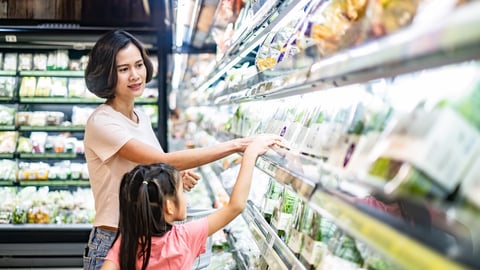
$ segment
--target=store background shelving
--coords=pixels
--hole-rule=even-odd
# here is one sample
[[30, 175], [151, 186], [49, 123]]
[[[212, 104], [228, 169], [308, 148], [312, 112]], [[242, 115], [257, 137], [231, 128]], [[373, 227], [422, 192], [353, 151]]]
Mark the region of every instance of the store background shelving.
[[[339, 92], [338, 97], [358, 95], [351, 99], [361, 103], [360, 92], [364, 91], [381, 100], [392, 99], [410, 100], [405, 106], [394, 107], [394, 117], [407, 116], [424, 97], [424, 111], [434, 114], [435, 103], [457, 98], [462, 93], [473, 99], [472, 104], [478, 104], [478, 67], [480, 33], [476, 27], [480, 10], [478, 2], [470, 1], [444, 13], [446, 7], [434, 1], [425, 1], [422, 12], [412, 23], [395, 32], [328, 55], [321, 55], [316, 46], [311, 46], [268, 69], [247, 73], [242, 65], [255, 66], [255, 57], [266, 38], [286, 25], [290, 16], [313, 1], [266, 1], [264, 6], [252, 0], [243, 7], [250, 15], [256, 12], [248, 6], [256, 4], [266, 13], [240, 24], [235, 21], [232, 43], [228, 49], [217, 53], [217, 59], [203, 64], [209, 72], [199, 74], [195, 67], [187, 66], [185, 75], [192, 83], [187, 80], [176, 94], [181, 97], [179, 103], [198, 126], [197, 132], [205, 129], [221, 142], [227, 137], [248, 136], [264, 130], [281, 134], [282, 126], [273, 128], [268, 123], [277, 120], [273, 116], [307, 107], [313, 112], [312, 100], [328, 99], [321, 106], [340, 100], [326, 96]], [[462, 196], [456, 192], [447, 198], [440, 195], [408, 193], [408, 189], [391, 191], [385, 180], [371, 177], [365, 167], [347, 170], [313, 153], [304, 154], [295, 142], [288, 141], [293, 144], [291, 149], [279, 149], [270, 156], [259, 159], [257, 167], [286, 187], [293, 190], [312, 208], [360, 241], [364, 242], [400, 267], [407, 269], [451, 269], [478, 268], [478, 234], [477, 229], [478, 211], [466, 208], [462, 204]], [[370, 193], [384, 200], [403, 200], [417, 207], [425, 207], [438, 214], [431, 221], [431, 231], [426, 231], [423, 226], [413, 226], [405, 221], [357, 201]], [[287, 268], [297, 265], [291, 252], [281, 244], [275, 246], [276, 232], [254, 211], [263, 211], [250, 203], [245, 215], [264, 257], [283, 257], [279, 260], [271, 259], [271, 267], [279, 261]], [[465, 129], [474, 146], [478, 140], [478, 132], [475, 128], [478, 123], [469, 118], [471, 127]], [[474, 148], [464, 153], [464, 159], [479, 159]], [[294, 120], [279, 116], [285, 129]], [[458, 88], [457, 95], [444, 91], [447, 87]], [[471, 66], [476, 70], [472, 76], [464, 75]], [[206, 145], [204, 137], [196, 139], [197, 145]], [[372, 155], [364, 155], [365, 163], [372, 162]], [[354, 127], [344, 119], [344, 130]], [[338, 102], [338, 109], [342, 109], [346, 102]], [[388, 129], [378, 141], [389, 135]], [[427, 88], [438, 89], [441, 93], [435, 93]], [[416, 84], [418, 89], [415, 94], [411, 90]], [[465, 81], [473, 82], [465, 89]], [[398, 93], [394, 91], [404, 91], [403, 97]], [[456, 82], [447, 85], [447, 80]], [[237, 84], [229, 84], [236, 79]], [[265, 9], [272, 10], [270, 15]]]
[[[8, 181], [0, 181], [2, 202], [0, 209], [1, 223], [12, 223], [12, 215], [16, 214], [14, 223], [29, 223], [27, 224], [0, 224], [0, 266], [5, 267], [81, 267], [83, 253], [91, 228], [93, 201], [87, 176], [59, 180], [22, 180], [9, 178]], [[115, 1], [115, 9], [112, 1], [61, 1], [51, 0], [36, 6], [27, 1], [3, 1], [4, 11], [1, 16], [0, 39], [0, 51], [3, 57], [7, 53], [46, 53], [60, 50], [67, 51], [70, 58], [75, 61], [88, 54], [94, 43], [102, 34], [110, 30], [122, 28], [137, 36], [146, 46], [153, 60], [157, 60], [157, 24], [154, 22], [158, 16], [150, 16], [159, 12], [157, 1]], [[47, 96], [29, 96], [20, 94], [20, 85], [23, 77], [52, 77], [66, 79], [83, 79], [84, 70], [24, 70], [20, 69], [0, 71], [0, 77], [13, 77], [17, 79], [12, 94], [0, 97], [0, 104], [21, 111], [62, 111], [66, 120], [71, 121], [73, 106], [94, 108], [104, 101], [93, 97]], [[59, 161], [84, 162], [83, 153], [22, 153], [13, 150], [11, 153], [0, 153], [0, 159], [18, 163], [25, 162], [38, 163], [42, 162], [52, 164]], [[43, 132], [54, 134], [68, 133], [80, 140], [83, 139], [84, 125], [19, 125], [14, 123], [0, 126], [0, 130], [14, 132], [27, 137], [34, 132]], [[138, 99], [137, 106], [160, 106], [156, 95]], [[155, 113], [152, 120], [155, 131], [161, 129], [166, 120]], [[155, 73], [155, 79], [149, 87], [153, 89], [151, 93], [156, 94], [163, 83]], [[24, 209], [31, 200], [36, 200], [31, 209]], [[46, 222], [45, 215], [49, 215], [49, 224], [32, 224]], [[159, 131], [159, 139], [164, 137], [163, 132]]]
[[[19, 148], [21, 137], [29, 137], [29, 134], [46, 132], [50, 136], [69, 133], [71, 137], [82, 140], [83, 136], [84, 126], [81, 114], [84, 108], [93, 108], [105, 101], [101, 99], [80, 93], [78, 87], [71, 86], [70, 79], [83, 80], [84, 70], [20, 70], [5, 70], [0, 74], [9, 78], [14, 78], [17, 82], [9, 96], [4, 96], [1, 101], [2, 105], [8, 106], [14, 110], [9, 124], [1, 126], [1, 130], [15, 132], [18, 137]], [[28, 151], [16, 149], [12, 152], [2, 153], [2, 158], [9, 159], [19, 162], [52, 162], [62, 160], [77, 162], [85, 162], [82, 151], [78, 151], [75, 145], [73, 152], [43, 151]], [[12, 185], [17, 185], [21, 186], [28, 185], [32, 186], [38, 184], [45, 187], [51, 182], [53, 186], [59, 187], [62, 182], [58, 180], [69, 180], [64, 182], [66, 187], [71, 187], [75, 180], [88, 180], [88, 175], [78, 179], [58, 179], [56, 180], [49, 175], [47, 180], [40, 176], [34, 177], [29, 176], [26, 180], [21, 175], [28, 175], [22, 171], [18, 173], [16, 178], [8, 182]], [[60, 96], [53, 94], [46, 95], [37, 93], [42, 78], [54, 80], [58, 78], [65, 81], [65, 87], [67, 94]], [[52, 112], [61, 113], [62, 117], [54, 122], [61, 122], [52, 124], [45, 120], [42, 124], [31, 124], [28, 119], [33, 119], [36, 112]], [[29, 49], [10, 49], [3, 54], [13, 53], [17, 55], [27, 53], [31, 56], [55, 52], [54, 46], [48, 50], [36, 48], [33, 43]], [[154, 96], [140, 98], [136, 104], [139, 109], [144, 105], [150, 105], [157, 106], [158, 99]], [[23, 84], [28, 79], [34, 79], [33, 91], [27, 93]], [[85, 51], [63, 50], [69, 52], [71, 56], [83, 57], [89, 52]], [[156, 130], [157, 127], [158, 114], [152, 114], [152, 122]], [[89, 181], [81, 181], [78, 186], [84, 186]], [[28, 113], [24, 122], [21, 115]], [[44, 182], [34, 181], [23, 183], [30, 180], [45, 180]], [[78, 60], [69, 58], [69, 63]], [[87, 91], [84, 85], [82, 93]], [[22, 60], [19, 55], [17, 62]], [[155, 55], [155, 50], [149, 52]], [[153, 82], [148, 87], [152, 89]], [[156, 92], [149, 90], [149, 94]], [[31, 143], [35, 142], [31, 138]], [[75, 111], [79, 112], [76, 116]], [[27, 174], [36, 174], [31, 172]]]

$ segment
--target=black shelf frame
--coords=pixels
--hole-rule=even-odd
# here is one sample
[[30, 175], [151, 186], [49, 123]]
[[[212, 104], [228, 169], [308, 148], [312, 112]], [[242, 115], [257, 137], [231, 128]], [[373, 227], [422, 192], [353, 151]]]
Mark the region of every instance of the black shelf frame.
[[83, 254], [92, 226], [89, 224], [68, 224], [63, 225], [57, 224], [2, 224], [0, 227], [0, 258], [0, 267], [81, 267], [83, 264]]

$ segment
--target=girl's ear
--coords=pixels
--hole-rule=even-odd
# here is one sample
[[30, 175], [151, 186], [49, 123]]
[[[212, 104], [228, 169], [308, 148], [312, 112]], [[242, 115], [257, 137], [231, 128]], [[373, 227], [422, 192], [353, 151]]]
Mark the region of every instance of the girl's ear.
[[173, 215], [174, 214], [175, 206], [174, 202], [171, 200], [167, 199], [165, 203], [166, 204], [165, 207], [166, 214], [171, 215]]

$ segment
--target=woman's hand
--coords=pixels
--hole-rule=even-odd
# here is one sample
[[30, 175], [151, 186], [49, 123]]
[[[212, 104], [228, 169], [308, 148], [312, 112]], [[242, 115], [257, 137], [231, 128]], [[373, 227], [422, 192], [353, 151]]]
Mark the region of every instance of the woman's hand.
[[283, 146], [284, 139], [281, 137], [277, 135], [271, 134], [259, 134], [261, 135], [256, 135], [247, 147], [244, 153], [247, 154], [249, 153], [255, 155], [261, 155], [267, 152], [272, 146], [276, 145]]
[[193, 188], [195, 187], [195, 186], [198, 182], [200, 178], [200, 176], [191, 170], [180, 171], [181, 178], [182, 176], [183, 186], [184, 190], [189, 191]]
[[273, 144], [277, 144], [283, 146], [284, 140], [283, 138], [277, 135], [273, 134], [256, 134], [258, 135], [253, 135], [245, 138], [235, 139], [237, 140], [237, 144], [240, 152], [245, 152], [245, 151], [249, 146], [251, 144], [257, 140], [270, 140], [272, 143], [273, 139], [275, 141], [273, 143], [269, 145], [269, 147], [273, 145]]

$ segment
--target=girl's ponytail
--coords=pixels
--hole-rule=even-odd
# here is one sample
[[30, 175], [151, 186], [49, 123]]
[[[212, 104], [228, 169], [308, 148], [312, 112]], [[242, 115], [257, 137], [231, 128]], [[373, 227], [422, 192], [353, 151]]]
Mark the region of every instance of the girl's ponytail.
[[[148, 165], [138, 165], [131, 171], [125, 174], [121, 181], [119, 197], [120, 205], [120, 211], [119, 234], [121, 235], [120, 254], [120, 263], [121, 269], [135, 269], [135, 265], [138, 258], [142, 258], [142, 269], [146, 269], [151, 252], [151, 240], [152, 236], [162, 236], [170, 230], [172, 226], [165, 221], [164, 210], [166, 198], [172, 199], [176, 202], [177, 194], [177, 188], [181, 181], [177, 170], [168, 164], [162, 163]], [[131, 249], [136, 246], [138, 249]]]

